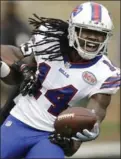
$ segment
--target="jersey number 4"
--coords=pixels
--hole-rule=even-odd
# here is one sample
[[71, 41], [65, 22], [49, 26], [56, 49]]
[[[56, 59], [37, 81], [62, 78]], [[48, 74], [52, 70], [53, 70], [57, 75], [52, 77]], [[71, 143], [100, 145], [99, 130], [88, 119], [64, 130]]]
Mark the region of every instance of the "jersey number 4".
[[[50, 101], [51, 105], [48, 110], [48, 112], [55, 116], [56, 116], [61, 112], [68, 107], [68, 104], [75, 94], [76, 94], [77, 90], [74, 86], [70, 85], [68, 85], [66, 86], [61, 88], [51, 89], [49, 90], [44, 94], [46, 98]], [[40, 82], [43, 83], [43, 81], [44, 81], [46, 77], [49, 72], [50, 68], [50, 66], [45, 63], [40, 63], [39, 68], [39, 72], [40, 72], [38, 77]], [[34, 97], [37, 99], [39, 98], [41, 94], [42, 94], [40, 90], [41, 90], [41, 87], [40, 87], [36, 96]]]

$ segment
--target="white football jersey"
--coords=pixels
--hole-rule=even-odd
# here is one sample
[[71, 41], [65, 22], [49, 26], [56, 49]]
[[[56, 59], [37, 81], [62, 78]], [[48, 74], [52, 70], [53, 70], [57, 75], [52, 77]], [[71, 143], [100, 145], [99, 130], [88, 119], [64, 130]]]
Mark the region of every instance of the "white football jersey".
[[[105, 56], [99, 56], [92, 60], [87, 63], [70, 63], [65, 56], [63, 61], [46, 61], [41, 58], [49, 55], [36, 55], [35, 53], [35, 57], [37, 64], [38, 68], [36, 72], [38, 79], [42, 84], [38, 89], [37, 95], [31, 97], [27, 95], [26, 96], [18, 95], [15, 99], [16, 106], [12, 109], [10, 113], [15, 117], [26, 124], [37, 129], [47, 131], [54, 131], [54, 122], [58, 114], [69, 106], [74, 106], [77, 102], [86, 97], [90, 98], [93, 95], [98, 93], [111, 94], [115, 94], [119, 88], [121, 79], [120, 74], [120, 69], [112, 65], [111, 61]], [[53, 45], [54, 43], [49, 44], [45, 44], [41, 46], [36, 46], [35, 48], [31, 48], [28, 52], [24, 51], [24, 43], [21, 47], [21, 51], [22, 49], [24, 55], [28, 55], [34, 52], [46, 49], [48, 47]], [[36, 35], [34, 41], [36, 43], [41, 40], [45, 36]], [[31, 45], [32, 41], [30, 39], [29, 44]]]

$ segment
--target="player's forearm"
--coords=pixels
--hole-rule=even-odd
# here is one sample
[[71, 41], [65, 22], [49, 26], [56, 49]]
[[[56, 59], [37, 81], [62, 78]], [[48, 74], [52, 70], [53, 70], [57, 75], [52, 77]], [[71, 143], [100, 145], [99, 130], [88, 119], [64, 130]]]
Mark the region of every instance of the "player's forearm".
[[[2, 59], [1, 66], [1, 80], [7, 84], [11, 85], [15, 85], [19, 83], [20, 83], [20, 81], [21, 77], [20, 77], [17, 72], [11, 69], [11, 67], [14, 62], [19, 60], [23, 58], [22, 51], [21, 53], [20, 49], [14, 46], [8, 45], [1, 45], [1, 61]], [[19, 77], [18, 79], [18, 75]]]
[[17, 47], [10, 45], [1, 45], [1, 57], [2, 61], [3, 61], [9, 66], [11, 66], [14, 62], [19, 60], [23, 58], [24, 58], [24, 57], [20, 49]]
[[[19, 72], [20, 70], [15, 69], [15, 66], [13, 69], [13, 64], [14, 64], [19, 61], [21, 61], [21, 64], [28, 64], [32, 66], [32, 64], [35, 68], [36, 66], [34, 56], [32, 55], [25, 57], [22, 55], [22, 53], [19, 48], [13, 46], [5, 45], [1, 45], [1, 58], [4, 64], [1, 71], [3, 74], [3, 76], [1, 76], [1, 80], [7, 84], [11, 85], [15, 85], [20, 83], [22, 80], [22, 76], [20, 72]], [[9, 73], [8, 71], [9, 68]], [[5, 66], [6, 64], [6, 68]], [[7, 69], [7, 73], [6, 71]]]
[[94, 109], [97, 117], [97, 122], [100, 123], [103, 121], [106, 115], [107, 108], [109, 105], [111, 100], [111, 96], [106, 94], [96, 94], [98, 95], [94, 95], [90, 100], [89, 105], [88, 103], [87, 108], [92, 109], [90, 110]]
[[97, 121], [99, 124], [105, 119], [106, 115], [106, 109], [104, 109], [99, 107], [95, 109], [94, 109], [97, 117]]

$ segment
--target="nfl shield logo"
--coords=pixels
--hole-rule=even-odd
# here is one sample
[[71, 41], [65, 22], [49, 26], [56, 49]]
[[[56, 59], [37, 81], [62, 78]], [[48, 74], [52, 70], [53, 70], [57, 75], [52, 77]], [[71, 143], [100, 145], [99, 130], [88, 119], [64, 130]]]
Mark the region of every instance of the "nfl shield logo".
[[87, 84], [95, 85], [97, 83], [97, 79], [96, 79], [95, 75], [88, 71], [84, 71], [86, 72], [83, 72], [82, 76], [85, 82], [89, 83]]

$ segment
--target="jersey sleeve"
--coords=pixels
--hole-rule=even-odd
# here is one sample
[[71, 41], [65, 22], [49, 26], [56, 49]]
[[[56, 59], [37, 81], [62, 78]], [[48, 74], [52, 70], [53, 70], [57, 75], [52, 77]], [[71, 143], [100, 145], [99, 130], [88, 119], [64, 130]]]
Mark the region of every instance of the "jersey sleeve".
[[96, 94], [100, 93], [113, 95], [114, 94], [118, 91], [121, 85], [121, 78], [120, 69], [118, 68], [117, 67], [116, 71], [115, 71], [109, 76], [108, 76], [94, 87], [90, 93], [89, 96], [90, 97], [95, 94]]

